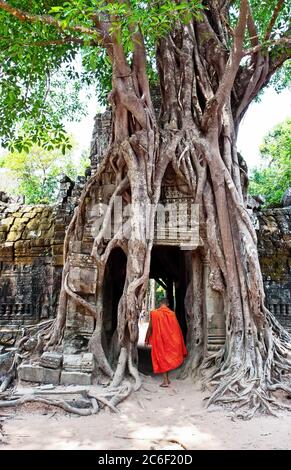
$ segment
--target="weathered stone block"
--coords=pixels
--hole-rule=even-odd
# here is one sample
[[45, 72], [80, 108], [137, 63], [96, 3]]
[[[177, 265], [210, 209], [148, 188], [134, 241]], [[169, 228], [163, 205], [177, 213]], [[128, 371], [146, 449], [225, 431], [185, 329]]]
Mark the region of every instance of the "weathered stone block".
[[80, 333], [89, 333], [87, 334], [93, 333], [94, 329], [94, 318], [90, 316], [77, 313], [74, 311], [68, 311], [67, 314], [66, 322], [66, 326], [75, 330], [79, 332]]
[[61, 231], [65, 232], [66, 227], [65, 224], [61, 223], [56, 223], [54, 226], [55, 232], [63, 232]]
[[91, 334], [84, 333], [80, 333], [74, 329], [68, 328], [66, 328], [65, 331], [64, 335], [63, 350], [65, 354], [75, 354], [84, 351], [86, 351], [88, 347], [88, 343], [91, 336]]
[[27, 225], [27, 230], [34, 231], [34, 230], [38, 230], [39, 226], [38, 220], [36, 220], [35, 218], [31, 220]]
[[88, 268], [72, 267], [69, 274], [69, 280], [70, 284], [75, 292], [81, 292], [87, 294], [94, 294], [96, 289], [97, 275], [97, 270], [93, 268], [93, 269]]
[[75, 355], [71, 354], [69, 355], [64, 355], [63, 362], [63, 368], [66, 370], [80, 370], [81, 368], [81, 362], [82, 356], [80, 355]]
[[59, 384], [60, 378], [60, 373], [61, 373], [60, 369], [55, 369], [43, 368], [43, 380], [42, 382], [46, 384]]
[[5, 217], [7, 218], [3, 218], [0, 223], [2, 225], [0, 226], [4, 226], [6, 227], [6, 231], [13, 223], [14, 221], [14, 218], [12, 217]]
[[93, 372], [94, 368], [94, 361], [93, 354], [91, 353], [84, 353], [82, 354], [70, 354], [64, 355], [63, 366], [64, 369], [68, 371], [76, 371], [89, 372]]
[[84, 308], [79, 306], [77, 307], [74, 301], [70, 299], [68, 301], [68, 306], [66, 320], [66, 325], [67, 327], [79, 332], [81, 334], [85, 333], [86, 334], [91, 334], [94, 330], [94, 319], [92, 316], [86, 315], [86, 312]]
[[71, 265], [74, 266], [81, 268], [93, 268], [96, 266], [96, 262], [93, 257], [89, 255], [79, 254], [73, 253], [70, 258], [71, 262]]
[[32, 207], [30, 206], [23, 206], [20, 210], [21, 213], [25, 213], [27, 217], [27, 213], [29, 213], [31, 211]]
[[92, 353], [84, 353], [81, 360], [81, 370], [85, 372], [93, 372], [94, 368], [94, 358]]
[[13, 259], [13, 242], [3, 242], [5, 243], [0, 246], [0, 258], [6, 261], [14, 260]]
[[52, 261], [52, 265], [55, 266], [62, 266], [63, 264], [63, 256], [61, 255], [55, 255], [57, 256], [53, 256]]
[[18, 370], [19, 379], [25, 381], [31, 382], [59, 384], [60, 376], [60, 369], [48, 369], [35, 364], [21, 364]]
[[60, 245], [53, 245], [52, 248], [52, 254], [55, 255], [62, 255], [63, 253], [63, 244], [58, 244]]
[[91, 385], [91, 375], [83, 372], [76, 372], [62, 371], [60, 381], [61, 385]]
[[7, 236], [7, 241], [9, 242], [13, 242], [19, 240], [21, 237], [21, 231], [10, 231], [8, 235]]
[[15, 219], [12, 229], [16, 231], [21, 230], [23, 230], [29, 220], [28, 218], [24, 217], [23, 218], [19, 218]]
[[48, 247], [49, 246], [51, 245], [51, 239], [47, 238], [45, 238], [44, 241], [44, 246]]
[[65, 237], [65, 232], [55, 231], [54, 234], [55, 241], [56, 239], [59, 243], [63, 241]]
[[39, 238], [35, 240], [34, 241], [34, 246], [39, 247], [45, 246], [44, 245], [44, 240], [43, 238]]
[[61, 365], [62, 359], [62, 354], [55, 352], [44, 352], [41, 357], [40, 362], [41, 366], [54, 369], [58, 369]]

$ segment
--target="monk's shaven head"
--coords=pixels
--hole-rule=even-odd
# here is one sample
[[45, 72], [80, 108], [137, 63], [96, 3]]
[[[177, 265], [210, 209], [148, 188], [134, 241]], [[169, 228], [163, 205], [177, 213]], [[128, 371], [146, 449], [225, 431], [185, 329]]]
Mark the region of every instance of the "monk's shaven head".
[[169, 302], [167, 298], [165, 297], [161, 299], [160, 302], [160, 306], [164, 305], [169, 306]]

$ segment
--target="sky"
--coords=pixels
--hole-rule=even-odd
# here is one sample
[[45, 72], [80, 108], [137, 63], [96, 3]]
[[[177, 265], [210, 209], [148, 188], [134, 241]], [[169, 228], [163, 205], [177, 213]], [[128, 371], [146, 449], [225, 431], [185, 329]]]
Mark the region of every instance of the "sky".
[[265, 90], [260, 103], [253, 102], [250, 106], [240, 125], [237, 145], [238, 149], [247, 163], [249, 168], [257, 166], [260, 160], [260, 155], [259, 148], [265, 135], [277, 124], [283, 121], [288, 117], [291, 117], [291, 91], [286, 89], [278, 95], [272, 87]]
[[[283, 121], [288, 117], [291, 117], [291, 90], [285, 90], [278, 95], [272, 87], [265, 90], [260, 102], [251, 104], [240, 126], [237, 145], [240, 152], [247, 163], [249, 169], [258, 165], [260, 161], [260, 155], [259, 148], [265, 135], [277, 124]], [[92, 134], [94, 118], [96, 111], [100, 109], [96, 100], [92, 99], [89, 104], [88, 115], [79, 123], [70, 123], [66, 124], [67, 130], [73, 134], [79, 147], [75, 150], [74, 159], [78, 159], [79, 155], [81, 155], [82, 151], [89, 148]]]

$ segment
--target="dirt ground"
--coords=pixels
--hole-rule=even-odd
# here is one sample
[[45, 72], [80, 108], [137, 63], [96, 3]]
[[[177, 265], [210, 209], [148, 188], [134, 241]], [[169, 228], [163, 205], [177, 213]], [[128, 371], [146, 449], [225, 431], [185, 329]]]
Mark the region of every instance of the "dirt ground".
[[254, 417], [251, 421], [232, 420], [229, 411], [214, 408], [210, 411], [205, 409], [203, 399], [207, 395], [199, 390], [198, 386], [189, 381], [175, 380], [175, 373], [171, 373], [172, 381], [170, 388], [160, 388], [160, 377], [146, 376], [141, 390], [119, 405], [120, 413], [115, 414], [107, 410], [100, 411], [97, 415], [82, 417], [67, 414], [57, 409], [45, 408], [41, 405], [27, 404], [16, 410], [1, 408], [0, 413], [0, 449], [64, 449], [68, 450], [79, 449], [109, 450], [134, 449], [142, 450], [147, 449], [157, 450], [164, 449], [208, 449], [291, 449], [291, 413], [281, 413], [278, 418], [267, 416]]

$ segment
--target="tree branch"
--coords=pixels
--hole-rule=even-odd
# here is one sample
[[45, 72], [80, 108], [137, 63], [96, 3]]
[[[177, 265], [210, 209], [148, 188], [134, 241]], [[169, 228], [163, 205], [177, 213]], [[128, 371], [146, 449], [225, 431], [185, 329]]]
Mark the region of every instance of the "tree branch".
[[99, 37], [99, 33], [96, 29], [87, 27], [80, 25], [70, 25], [64, 26], [61, 21], [56, 20], [55, 18], [49, 15], [39, 15], [31, 14], [27, 12], [14, 7], [10, 5], [5, 1], [0, 0], [0, 9], [4, 10], [16, 18], [23, 22], [34, 23], [40, 23], [49, 25], [54, 27], [60, 30], [69, 30], [88, 35], [95, 36]]
[[[283, 45], [290, 46], [291, 48], [291, 38], [289, 37], [281, 37], [283, 38], [276, 39], [272, 41], [264, 42], [266, 43], [258, 44], [257, 46], [244, 50], [243, 55], [244, 56], [245, 56], [256, 53], [257, 52], [266, 47], [274, 46], [279, 45]], [[291, 50], [290, 52], [290, 57], [291, 55]]]
[[268, 26], [267, 29], [264, 39], [267, 40], [269, 39], [274, 25], [282, 8], [284, 4], [284, 0], [278, 0], [278, 2], [274, 10], [272, 17]]
[[254, 47], [259, 44], [259, 42], [257, 30], [252, 13], [250, 5], [248, 5], [249, 13], [248, 17], [248, 21], [247, 26], [248, 24], [248, 30], [250, 35], [250, 39], [252, 47]]
[[[282, 50], [275, 54], [269, 54], [267, 50], [265, 54], [259, 54], [254, 67], [249, 65], [249, 66], [244, 67], [245, 71], [243, 75], [243, 81], [239, 83], [240, 89], [243, 90], [243, 94], [240, 99], [236, 111], [235, 119], [239, 122], [240, 119], [252, 100], [269, 81], [272, 76], [283, 63], [291, 57], [291, 47], [284, 47]], [[262, 44], [258, 44], [256, 47], [248, 49], [244, 51], [244, 56], [251, 55], [261, 51], [262, 48], [270, 46], [276, 47], [278, 45], [284, 45], [291, 46], [291, 38], [285, 37]]]
[[[42, 46], [44, 47], [52, 45], [61, 45], [73, 43], [82, 45], [84, 44], [84, 40], [80, 38], [68, 37], [67, 38], [61, 39], [52, 40], [44, 41], [37, 41], [30, 43], [24, 43], [21, 45], [26, 46]], [[96, 43], [92, 41], [91, 45], [96, 45]]]
[[113, 46], [112, 39], [109, 33], [109, 30], [110, 24], [106, 24], [106, 22], [101, 22], [98, 16], [96, 15], [92, 15], [92, 18], [95, 25], [100, 35], [100, 37], [101, 45], [106, 49], [111, 62], [113, 62]]
[[[28, 47], [39, 46], [44, 47], [52, 45], [62, 45], [67, 44], [74, 43], [82, 45], [84, 44], [84, 40], [80, 38], [72, 37], [64, 37], [66, 38], [51, 40], [37, 41], [29, 42], [31, 43], [20, 42], [19, 45], [24, 47]], [[11, 43], [11, 37], [4, 37], [0, 36], [0, 39], [8, 42]], [[92, 45], [96, 45], [97, 44], [93, 41], [92, 40]]]
[[283, 63], [291, 57], [291, 53], [289, 49], [288, 52], [285, 48], [279, 55], [275, 57], [270, 59], [269, 74], [268, 72], [267, 80], [267, 82], [276, 71], [279, 67], [281, 67]]
[[134, 44], [133, 59], [133, 65], [132, 67], [137, 77], [139, 90], [142, 95], [142, 98], [145, 102], [148, 108], [151, 115], [151, 119], [154, 120], [155, 118], [154, 113], [154, 109], [152, 104], [151, 95], [148, 77], [146, 67], [146, 50], [144, 42], [144, 38], [142, 33], [139, 28], [139, 30], [132, 34], [132, 39]]
[[234, 42], [226, 67], [224, 74], [221, 80], [217, 91], [213, 98], [207, 103], [203, 116], [202, 123], [202, 127], [206, 129], [217, 114], [222, 108], [228, 95], [231, 91], [239, 66], [241, 60], [243, 56], [243, 45], [249, 10], [248, 0], [241, 0], [240, 7], [240, 12], [238, 22], [234, 34]]

